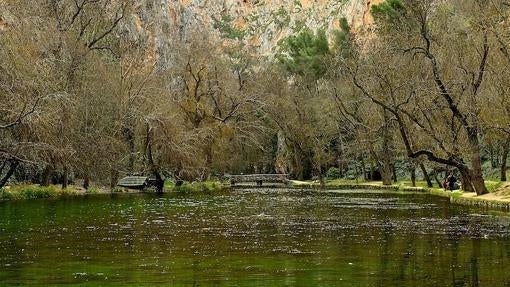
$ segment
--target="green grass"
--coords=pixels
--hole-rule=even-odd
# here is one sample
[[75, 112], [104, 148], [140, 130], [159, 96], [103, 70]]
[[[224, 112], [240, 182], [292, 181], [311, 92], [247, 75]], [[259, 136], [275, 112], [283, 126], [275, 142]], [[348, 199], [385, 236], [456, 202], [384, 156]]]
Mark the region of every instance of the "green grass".
[[453, 192], [449, 192], [451, 197], [456, 198], [462, 197], [463, 193], [462, 191], [451, 191]]
[[123, 193], [124, 191], [124, 189], [120, 187], [114, 187], [112, 190], [111, 188], [111, 192], [114, 193]]
[[305, 187], [310, 186], [317, 185], [319, 184], [317, 181], [317, 183], [313, 181], [306, 181], [290, 180], [290, 182], [292, 186]]
[[[362, 179], [358, 180], [359, 181], [353, 180], [340, 179], [336, 179], [334, 180], [330, 180], [326, 181], [326, 186], [345, 185], [365, 184], [378, 185], [382, 185], [382, 181], [366, 181]], [[393, 185], [401, 187], [412, 187], [412, 182], [409, 180], [400, 180], [395, 183], [396, 182], [392, 182], [392, 186]], [[419, 188], [428, 188], [426, 181], [416, 181], [416, 187]]]
[[[410, 187], [412, 186], [412, 182], [409, 180], [399, 180], [396, 184], [396, 185]], [[416, 183], [416, 187], [427, 188], [428, 188], [427, 183], [426, 181], [418, 181], [418, 180], [414, 183]], [[436, 185], [437, 187], [437, 184]]]
[[0, 190], [0, 199], [5, 200], [14, 200], [33, 199], [50, 198], [54, 198], [66, 196], [72, 196], [77, 194], [77, 191], [73, 189], [62, 189], [57, 187], [53, 185], [48, 186], [30, 185], [18, 185], [13, 187], [4, 188]]
[[[182, 193], [211, 193], [220, 192], [226, 190], [227, 187], [220, 182], [216, 181], [207, 181], [205, 182], [195, 182], [191, 183], [187, 182], [184, 183], [180, 186], [175, 186], [175, 184], [171, 190]], [[171, 186], [170, 184], [167, 186]]]
[[334, 179], [332, 180], [326, 180], [326, 186], [344, 185], [347, 184], [358, 184], [367, 183], [366, 181], [361, 179], [361, 180], [340, 179]]
[[[350, 185], [357, 184], [370, 183], [363, 180], [357, 180], [359, 181], [354, 180], [344, 179], [333, 179], [331, 180], [325, 180], [325, 185], [328, 186], [335, 186]], [[292, 185], [295, 186], [317, 186], [321, 183], [317, 180], [316, 181], [312, 180], [301, 181], [295, 180], [291, 180]]]
[[488, 191], [491, 193], [495, 192], [498, 188], [502, 186], [502, 182], [498, 181], [485, 181], [485, 185], [486, 185]]
[[[381, 185], [381, 182], [377, 181], [372, 182], [368, 181], [360, 180], [357, 183], [356, 180], [337, 179], [333, 180], [326, 180], [326, 186], [354, 185], [357, 184], [368, 184]], [[490, 193], [494, 192], [504, 184], [499, 181], [486, 180], [485, 183], [487, 188]], [[426, 181], [416, 181], [416, 188], [424, 188], [430, 190], [439, 190], [437, 191], [443, 190], [443, 187], [438, 187], [436, 183], [432, 188], [428, 188]], [[398, 185], [400, 189], [403, 188], [412, 187], [412, 182], [409, 180], [400, 180], [392, 185]], [[311, 185], [318, 184], [312, 181], [308, 181], [304, 182], [300, 182], [298, 183]]]
[[99, 193], [99, 188], [95, 186], [93, 186], [89, 188], [86, 192], [89, 194], [95, 194]]
[[[486, 179], [485, 184], [487, 188], [490, 193], [495, 192], [498, 188], [502, 186], [503, 183], [499, 181], [495, 181], [487, 180]], [[412, 186], [412, 185], [411, 181], [407, 181], [403, 180], [405, 181], [398, 181], [398, 185], [402, 187], [408, 187]], [[416, 181], [416, 187], [428, 188], [426, 182], [424, 181]], [[444, 189], [440, 187], [438, 188], [436, 184], [432, 189], [437, 189], [442, 190]], [[455, 198], [455, 192], [451, 193]]]

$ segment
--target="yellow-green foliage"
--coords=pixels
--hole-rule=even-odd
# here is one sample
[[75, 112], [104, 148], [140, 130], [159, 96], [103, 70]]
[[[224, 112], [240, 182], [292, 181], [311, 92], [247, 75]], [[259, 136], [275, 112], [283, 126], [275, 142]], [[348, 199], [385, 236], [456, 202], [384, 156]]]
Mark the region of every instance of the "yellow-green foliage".
[[164, 189], [168, 191], [173, 190], [174, 190], [175, 187], [175, 183], [174, 182], [170, 180], [166, 180], [164, 184]]
[[450, 197], [457, 198], [458, 198], [462, 197], [463, 193], [463, 191], [457, 190], [458, 191], [454, 191], [450, 192]]
[[502, 182], [498, 181], [485, 181], [485, 186], [486, 184], [487, 189], [490, 193], [495, 192], [498, 188], [502, 186]]
[[431, 188], [433, 189], [429, 189], [429, 193], [435, 195], [445, 197], [450, 197], [451, 193], [445, 190], [440, 188]]
[[[412, 182], [411, 181], [403, 180], [399, 180], [397, 183], [397, 185], [402, 186], [412, 186]], [[416, 187], [427, 188], [428, 188], [427, 183], [426, 181], [418, 181], [418, 180], [414, 183], [416, 183]], [[437, 185], [438, 184], [434, 185], [437, 186]]]
[[306, 181], [290, 180], [290, 184], [293, 186], [298, 187], [311, 187], [318, 184], [318, 182], [310, 181]]
[[[360, 180], [356, 181], [357, 180], [341, 179], [335, 179], [331, 180], [326, 180], [325, 183], [326, 186], [331, 187], [337, 186], [352, 185], [360, 184], [365, 182], [364, 180]], [[292, 186], [301, 187], [310, 187], [317, 186], [321, 183], [317, 180], [313, 181], [304, 181], [292, 180], [290, 181]]]
[[327, 180], [326, 183], [327, 186], [332, 186], [349, 184], [353, 184], [364, 183], [365, 181], [361, 179], [357, 181], [356, 180], [344, 179], [334, 179], [332, 180]]
[[95, 194], [99, 193], [99, 188], [94, 186], [92, 187], [90, 187], [87, 191], [87, 193], [91, 194]]
[[47, 187], [36, 185], [17, 185], [19, 186], [14, 186], [0, 190], [0, 199], [16, 200], [27, 199], [53, 198], [64, 196], [76, 195], [78, 193], [72, 189], [61, 189], [55, 186], [47, 186]]
[[201, 182], [185, 183], [180, 186], [175, 186], [174, 185], [173, 190], [179, 192], [188, 193], [207, 192], [205, 193], [225, 191], [226, 187], [220, 182], [212, 181], [207, 181], [205, 182]]
[[111, 189], [111, 192], [114, 193], [120, 193], [124, 192], [124, 189], [119, 187], [113, 187], [115, 188]]

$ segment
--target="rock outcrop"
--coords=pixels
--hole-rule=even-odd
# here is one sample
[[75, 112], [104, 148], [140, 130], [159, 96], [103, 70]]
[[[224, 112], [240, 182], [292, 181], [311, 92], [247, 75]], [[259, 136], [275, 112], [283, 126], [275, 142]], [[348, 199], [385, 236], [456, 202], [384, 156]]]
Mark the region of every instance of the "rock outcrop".
[[129, 29], [132, 35], [143, 35], [158, 57], [166, 65], [171, 65], [171, 57], [172, 46], [178, 43], [185, 43], [194, 39], [203, 39], [209, 37], [216, 37], [222, 41], [225, 46], [241, 43], [245, 46], [264, 56], [271, 56], [280, 40], [290, 35], [298, 32], [305, 27], [314, 30], [323, 29], [329, 32], [339, 28], [339, 21], [343, 16], [348, 20], [352, 28], [357, 32], [373, 22], [370, 13], [371, 6], [384, 0], [145, 0], [137, 2]]
[[[339, 20], [345, 16], [354, 31], [360, 31], [372, 23], [370, 12], [371, 6], [385, 0], [140, 0], [135, 2], [130, 14], [123, 26], [123, 36], [136, 40], [149, 48], [151, 57], [156, 57], [163, 66], [171, 66], [175, 45], [188, 43], [195, 39], [218, 39], [226, 46], [240, 44], [260, 55], [265, 56], [272, 56], [280, 40], [305, 28], [313, 30], [324, 29], [327, 33], [339, 28]], [[0, 1], [0, 31], [8, 29], [11, 16], [8, 9], [3, 9], [2, 6], [9, 5]]]

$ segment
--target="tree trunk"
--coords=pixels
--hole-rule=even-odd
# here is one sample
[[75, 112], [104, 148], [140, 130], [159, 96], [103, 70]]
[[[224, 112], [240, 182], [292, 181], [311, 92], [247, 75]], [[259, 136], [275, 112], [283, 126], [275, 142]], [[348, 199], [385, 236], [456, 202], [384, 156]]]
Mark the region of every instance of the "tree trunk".
[[88, 173], [89, 172], [87, 172], [84, 178], [83, 187], [86, 190], [88, 190], [90, 186], [90, 177]]
[[411, 180], [413, 188], [414, 187], [416, 187], [416, 167], [413, 165], [410, 170], [411, 176]]
[[481, 176], [481, 172], [473, 170], [467, 169], [469, 170], [461, 170], [462, 183], [462, 187], [464, 191], [471, 192], [476, 192], [478, 196], [479, 195], [482, 195], [488, 193], [485, 184], [483, 177]]
[[490, 145], [489, 146], [489, 154], [491, 163], [491, 167], [493, 168], [497, 168], [497, 157], [496, 153], [492, 144]]
[[381, 167], [381, 174], [383, 185], [391, 185], [392, 183], [392, 171], [390, 165], [386, 163], [382, 163], [384, 164]]
[[485, 182], [483, 176], [477, 174], [477, 172], [474, 172], [473, 176], [472, 174], [471, 182], [474, 189], [477, 194], [477, 195], [481, 195], [489, 193], [485, 185]]
[[156, 180], [155, 183], [156, 192], [161, 194], [162, 193], [164, 192], [164, 181], [162, 177], [158, 171], [156, 169], [153, 173], [155, 177]]
[[470, 176], [468, 171], [460, 170], [462, 186], [462, 190], [468, 192], [474, 192], [473, 185], [472, 187]]
[[313, 166], [312, 157], [309, 155], [305, 153], [306, 154], [302, 157], [303, 165], [302, 163], [303, 171], [303, 177], [306, 181], [307, 180], [312, 178], [313, 170]]
[[[213, 152], [214, 142], [214, 138], [212, 138], [207, 144], [205, 148], [206, 164], [205, 169], [206, 167], [206, 176], [205, 174], [206, 179], [210, 179], [214, 156]], [[259, 173], [259, 171], [255, 171], [255, 173]], [[259, 167], [257, 166], [256, 168], [258, 169]]]
[[372, 181], [374, 180], [375, 167], [373, 162], [371, 159], [370, 164], [370, 169], [369, 180]]
[[359, 174], [359, 173], [357, 165], [354, 166], [355, 170], [355, 176], [356, 184], [358, 184]]
[[442, 183], [439, 179], [437, 174], [434, 174], [434, 178], [436, 181], [436, 182], [440, 188], [443, 188], [443, 184]]
[[292, 169], [293, 177], [294, 177], [299, 180], [304, 180], [302, 163], [299, 156], [296, 148], [294, 148]]
[[297, 147], [293, 149], [294, 151], [294, 169], [293, 169], [296, 177], [300, 180], [308, 180], [312, 178], [313, 170], [313, 168], [312, 157], [298, 147]]
[[396, 183], [398, 182], [397, 171], [396, 173], [396, 168], [395, 164], [391, 164], [392, 172], [392, 178], [395, 184]]
[[159, 193], [163, 193], [164, 183], [164, 181], [162, 177], [159, 172], [159, 170], [155, 163], [153, 158], [152, 147], [152, 136], [153, 132], [151, 127], [147, 124], [146, 146], [146, 155], [147, 159], [151, 172], [155, 178], [155, 184], [156, 192]]
[[362, 154], [360, 158], [361, 166], [362, 167], [363, 179], [366, 181], [368, 181], [368, 178], [366, 170], [366, 165], [363, 154]]
[[68, 187], [68, 183], [69, 171], [67, 165], [64, 165], [63, 171], [62, 182], [62, 189], [66, 189]]
[[8, 164], [8, 160], [4, 160], [2, 163], [2, 165], [0, 167], [0, 175], [3, 174], [4, 167], [5, 168]]
[[[482, 166], [480, 152], [480, 147], [477, 136], [472, 135], [470, 136], [471, 152], [471, 169], [469, 173], [472, 186], [477, 195], [482, 195], [488, 193], [484, 180], [482, 170]], [[476, 140], [472, 138], [475, 136]]]
[[19, 165], [19, 161], [15, 160], [10, 160], [9, 163], [9, 169], [2, 179], [0, 179], [0, 189], [4, 187], [8, 181], [12, 176]]
[[382, 133], [383, 140], [382, 151], [382, 162], [381, 173], [383, 185], [392, 185], [392, 176], [393, 174], [391, 165], [390, 142], [390, 137], [388, 129], [389, 129], [388, 124], [388, 118], [386, 110], [383, 110], [384, 118], [384, 123]]
[[116, 186], [118, 181], [119, 173], [117, 170], [113, 169], [111, 169], [110, 174], [110, 188], [113, 190]]
[[125, 124], [128, 126], [124, 129], [124, 134], [127, 144], [129, 152], [129, 156], [128, 169], [129, 174], [133, 174], [134, 170], [135, 160], [135, 140], [134, 125], [131, 120], [127, 120], [129, 121]]
[[48, 164], [44, 169], [42, 174], [41, 183], [40, 185], [43, 186], [49, 186], [50, 184], [50, 182], [51, 176], [53, 172], [53, 168], [51, 164]]
[[321, 165], [319, 163], [318, 168], [318, 173], [320, 185], [321, 189], [324, 189], [325, 187], [325, 183], [324, 176], [323, 174]]
[[[427, 183], [427, 186], [430, 188], [434, 187], [433, 186], [432, 182], [424, 164], [422, 163], [419, 164], [421, 170], [423, 174], [424, 179]], [[441, 184], [438, 185], [441, 187]]]
[[507, 175], [506, 177], [507, 167], [507, 160], [510, 149], [510, 135], [507, 139], [503, 148], [503, 150], [501, 162], [501, 173], [500, 180], [503, 181], [507, 181]]

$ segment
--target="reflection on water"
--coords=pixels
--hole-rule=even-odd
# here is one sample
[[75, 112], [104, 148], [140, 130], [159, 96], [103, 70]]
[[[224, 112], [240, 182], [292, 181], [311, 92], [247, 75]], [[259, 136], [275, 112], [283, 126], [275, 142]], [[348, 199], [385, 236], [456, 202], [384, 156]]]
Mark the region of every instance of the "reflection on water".
[[402, 195], [355, 193], [323, 193], [243, 190], [239, 192], [211, 196], [171, 195], [160, 197], [141, 195], [98, 197], [52, 201], [0, 202], [0, 285], [34, 285], [139, 286], [456, 286], [510, 286], [510, 274], [507, 270], [510, 263], [510, 221], [508, 217], [487, 215], [480, 210], [450, 205], [447, 199], [421, 195]]

